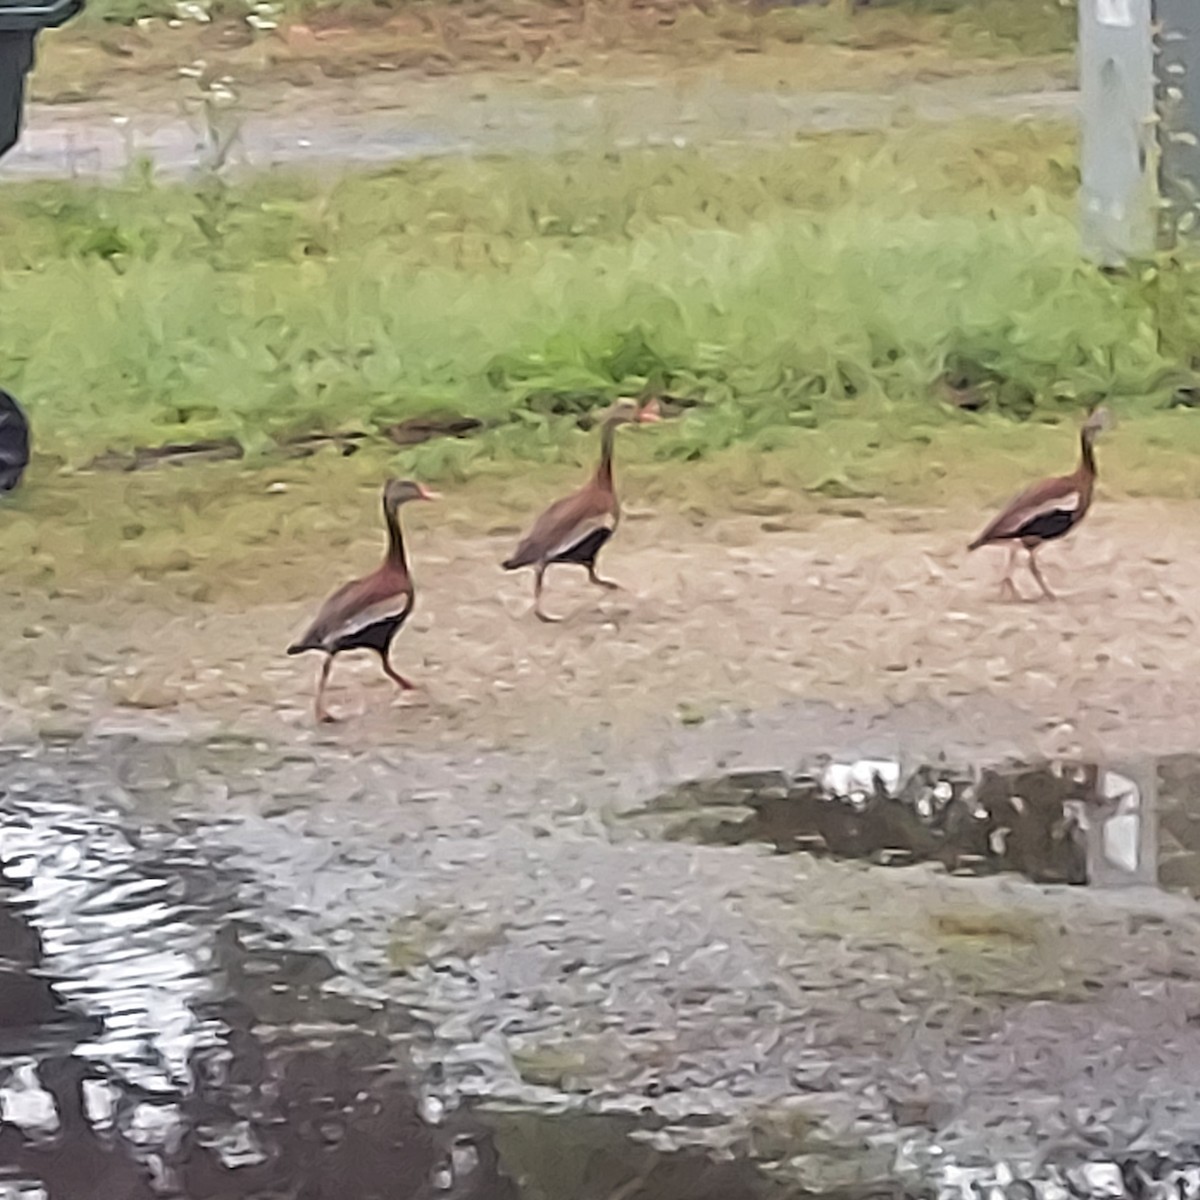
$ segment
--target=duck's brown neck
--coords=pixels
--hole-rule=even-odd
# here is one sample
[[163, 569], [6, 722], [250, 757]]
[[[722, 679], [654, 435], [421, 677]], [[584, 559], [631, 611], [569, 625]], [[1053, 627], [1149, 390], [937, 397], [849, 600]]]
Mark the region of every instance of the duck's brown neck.
[[616, 422], [610, 420], [603, 423], [601, 431], [601, 447], [600, 458], [596, 472], [596, 479], [601, 485], [611, 488], [613, 484], [613, 469], [612, 464], [616, 427]]
[[385, 503], [384, 512], [388, 535], [388, 544], [386, 560], [389, 564], [402, 570], [407, 571], [406, 555], [398, 508], [389, 507]]
[[1092, 500], [1097, 472], [1093, 448], [1094, 434], [1089, 430], [1084, 430], [1081, 435], [1081, 460], [1075, 473], [1079, 494], [1077, 511], [1080, 516], [1089, 509]]
[[1094, 481], [1097, 473], [1097, 468], [1093, 448], [1094, 435], [1092, 431], [1085, 429], [1081, 434], [1080, 444], [1081, 448], [1081, 457], [1079, 469], [1080, 475], [1090, 481]]

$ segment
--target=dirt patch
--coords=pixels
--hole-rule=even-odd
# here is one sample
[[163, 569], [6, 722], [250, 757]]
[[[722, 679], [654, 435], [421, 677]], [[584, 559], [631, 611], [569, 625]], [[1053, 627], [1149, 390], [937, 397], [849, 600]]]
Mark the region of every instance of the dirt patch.
[[154, 20], [127, 27], [74, 23], [43, 38], [30, 92], [35, 101], [88, 108], [100, 103], [122, 114], [192, 104], [214, 83], [232, 89], [240, 109], [293, 114], [300, 109], [366, 112], [402, 106], [418, 85], [453, 78], [470, 82], [472, 92], [506, 82], [548, 88], [575, 88], [580, 80], [657, 78], [681, 81], [715, 72], [734, 85], [864, 91], [887, 90], [904, 83], [999, 74], [1070, 76], [1072, 64], [1062, 56], [979, 58], [946, 39], [942, 27], [907, 14], [862, 12], [844, 30], [819, 9], [753, 14], [738, 6], [697, 7], [684, 4], [543, 5], [544, 4], [423, 4], [382, 19], [340, 7], [273, 30], [256, 31], [243, 21], [186, 22]]

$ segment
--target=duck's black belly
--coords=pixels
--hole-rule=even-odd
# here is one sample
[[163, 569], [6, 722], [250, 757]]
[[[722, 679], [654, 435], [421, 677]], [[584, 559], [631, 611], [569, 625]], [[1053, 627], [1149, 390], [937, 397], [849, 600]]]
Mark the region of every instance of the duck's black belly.
[[1061, 537], [1071, 530], [1078, 518], [1078, 511], [1073, 509], [1056, 509], [1040, 514], [1024, 524], [1010, 536], [1014, 539], [1025, 540], [1047, 541]]
[[356, 649], [370, 649], [384, 655], [388, 653], [390, 644], [409, 615], [405, 612], [399, 616], [386, 619], [365, 627], [337, 641], [333, 648], [333, 654]]
[[600, 550], [612, 536], [613, 532], [611, 528], [604, 527], [594, 530], [565, 551], [550, 560], [552, 563], [573, 564], [587, 566], [592, 564]]

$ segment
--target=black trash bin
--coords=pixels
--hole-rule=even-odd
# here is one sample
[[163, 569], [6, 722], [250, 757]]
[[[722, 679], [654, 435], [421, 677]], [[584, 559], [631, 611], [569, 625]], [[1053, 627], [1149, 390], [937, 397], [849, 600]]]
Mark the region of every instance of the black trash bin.
[[0, 494], [14, 490], [20, 482], [29, 460], [30, 444], [28, 421], [21, 407], [7, 391], [0, 389]]
[[[17, 143], [21, 130], [26, 78], [34, 63], [36, 36], [40, 30], [61, 25], [79, 12], [84, 6], [84, 0], [46, 0], [42, 3], [25, 0], [0, 0], [0, 158]], [[27, 417], [10, 394], [0, 388], [0, 494], [14, 489], [20, 481], [29, 460], [30, 438]]]
[[61, 25], [79, 12], [84, 6], [84, 0], [49, 0], [39, 3], [28, 0], [0, 0], [0, 157], [16, 144], [21, 128], [26, 78], [34, 63], [35, 39], [40, 30]]

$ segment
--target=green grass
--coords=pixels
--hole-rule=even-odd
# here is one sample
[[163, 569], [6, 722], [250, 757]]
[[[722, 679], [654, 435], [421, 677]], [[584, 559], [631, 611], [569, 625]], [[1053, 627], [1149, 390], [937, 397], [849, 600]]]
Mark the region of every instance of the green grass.
[[916, 17], [937, 16], [952, 49], [964, 54], [983, 56], [1024, 55], [1067, 53], [1074, 50], [1077, 36], [1078, 0], [892, 0], [889, 6]]
[[1078, 18], [1075, 0], [875, 0], [871, 5], [848, 14], [839, 4], [782, 5], [748, 19], [756, 21], [767, 34], [785, 41], [830, 42], [865, 50], [887, 48], [916, 43], [943, 43], [951, 53], [967, 58], [1002, 58], [1059, 55], [1075, 51]]
[[[695, 460], [732, 447], [754, 454], [798, 445], [836, 424], [854, 446], [880, 421], [918, 443], [981, 420], [945, 404], [933, 385], [946, 369], [991, 381], [992, 406], [1012, 418], [1060, 419], [1110, 391], [1117, 410], [1136, 415], [1167, 403], [1150, 286], [1138, 279], [1108, 279], [1079, 260], [1074, 219], [1075, 166], [1069, 137], [1054, 128], [982, 125], [812, 139], [784, 149], [579, 155], [570, 158], [428, 163], [330, 182], [273, 175], [240, 185], [158, 186], [138, 176], [116, 188], [61, 184], [11, 185], [0, 191], [0, 377], [31, 409], [40, 450], [77, 466], [105, 451], [232, 436], [252, 454], [273, 455], [277, 439], [317, 431], [377, 430], [438, 407], [481, 417], [497, 428], [486, 438], [428, 443], [411, 455], [422, 474], [468, 476], [475, 460], [510, 455], [547, 461], [560, 457], [576, 413], [654, 380], [700, 403], [654, 442], [656, 456]], [[1189, 274], [1171, 280], [1165, 345], [1200, 343], [1200, 313]], [[824, 455], [830, 476], [838, 475], [837, 446]]]

